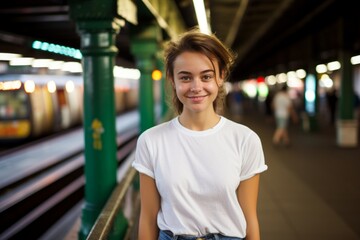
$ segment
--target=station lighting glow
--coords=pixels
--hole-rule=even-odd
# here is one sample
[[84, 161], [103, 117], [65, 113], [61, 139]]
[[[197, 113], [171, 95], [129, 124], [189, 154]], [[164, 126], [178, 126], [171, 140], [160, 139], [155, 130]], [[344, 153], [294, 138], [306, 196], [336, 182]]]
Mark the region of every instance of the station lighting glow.
[[79, 49], [77, 49], [52, 43], [44, 42], [36, 40], [32, 43], [32, 48], [39, 50], [45, 51], [62, 55], [70, 57], [77, 59], [82, 59], [82, 55]]
[[296, 76], [300, 79], [304, 79], [306, 76], [306, 71], [303, 69], [300, 69], [296, 70]]
[[330, 88], [333, 86], [333, 81], [329, 76], [328, 74], [324, 74], [320, 77], [319, 82], [319, 84], [321, 87]]
[[327, 72], [327, 66], [324, 64], [321, 64], [317, 65], [315, 69], [316, 69], [316, 72], [320, 74], [323, 73]]
[[37, 68], [48, 68], [51, 63], [54, 60], [50, 59], [34, 59], [32, 62], [32, 67]]
[[141, 74], [139, 70], [137, 69], [126, 68], [117, 66], [115, 66], [113, 70], [113, 73], [115, 77], [120, 77], [125, 78], [132, 79], [136, 80], [140, 78]]
[[77, 62], [65, 62], [62, 66], [62, 71], [65, 71], [73, 73], [81, 73], [82, 71], [82, 67], [81, 63]]
[[56, 83], [53, 81], [49, 81], [47, 84], [48, 91], [51, 93], [52, 93], [56, 92]]
[[69, 91], [69, 93], [74, 91], [75, 87], [75, 86], [73, 81], [67, 81], [65, 85], [65, 88], [68, 93]]
[[281, 73], [276, 75], [277, 83], [281, 84], [282, 83], [286, 82], [287, 80], [287, 75], [285, 73]]
[[266, 77], [265, 80], [268, 85], [275, 85], [277, 80], [276, 81], [276, 77], [274, 75], [270, 75]]
[[355, 56], [351, 57], [351, 59], [350, 60], [353, 65], [360, 64], [360, 55]]
[[14, 81], [10, 81], [0, 82], [0, 90], [13, 90], [20, 89], [22, 84], [20, 80], [16, 80]]
[[34, 58], [26, 57], [22, 57], [20, 58], [15, 58], [11, 60], [10, 59], [9, 65], [14, 66], [28, 66], [32, 65], [33, 59]]
[[294, 87], [298, 88], [302, 86], [302, 82], [298, 77], [295, 71], [289, 71], [287, 74], [287, 85], [290, 87]]
[[263, 82], [259, 82], [261, 83], [258, 83], [258, 92], [259, 100], [261, 101], [265, 101], [266, 98], [269, 92], [268, 86]]
[[15, 58], [18, 58], [22, 56], [23, 55], [11, 53], [0, 53], [0, 61], [9, 61]]
[[247, 95], [251, 98], [252, 98], [256, 97], [257, 93], [257, 83], [254, 79], [254, 81], [247, 81], [243, 84], [242, 88]]
[[54, 61], [50, 62], [50, 63], [48, 67], [50, 70], [55, 70], [62, 69], [62, 67], [64, 63], [64, 61]]
[[330, 71], [334, 71], [340, 69], [341, 67], [341, 65], [339, 61], [332, 61], [334, 62], [329, 62], [327, 65], [327, 69]]
[[34, 81], [30, 80], [27, 80], [24, 84], [24, 88], [27, 93], [31, 93], [34, 92], [35, 88], [35, 84]]
[[315, 108], [316, 90], [316, 79], [314, 75], [312, 74], [308, 74], [305, 80], [305, 109], [308, 114], [313, 115], [315, 114]]
[[152, 73], [152, 79], [156, 81], [161, 80], [162, 76], [162, 72], [159, 70], [155, 69]]
[[204, 2], [203, 0], [193, 0], [193, 2], [197, 19], [200, 31], [201, 32], [206, 34], [210, 34], [210, 29], [207, 18]]

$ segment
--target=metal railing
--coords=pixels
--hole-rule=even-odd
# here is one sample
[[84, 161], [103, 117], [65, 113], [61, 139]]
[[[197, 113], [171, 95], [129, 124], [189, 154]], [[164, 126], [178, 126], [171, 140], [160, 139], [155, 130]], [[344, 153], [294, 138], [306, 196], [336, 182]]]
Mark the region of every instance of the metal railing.
[[[124, 177], [117, 186], [116, 186], [97, 219], [86, 240], [103, 240], [115, 238], [118, 239], [136, 239], [137, 230], [136, 225], [140, 207], [140, 199], [138, 191], [134, 185], [134, 183], [137, 179], [137, 172], [133, 167], [129, 166]], [[131, 203], [127, 207], [130, 211], [130, 216], [125, 216], [123, 209], [126, 203]], [[132, 162], [134, 156], [134, 152], [125, 160]]]

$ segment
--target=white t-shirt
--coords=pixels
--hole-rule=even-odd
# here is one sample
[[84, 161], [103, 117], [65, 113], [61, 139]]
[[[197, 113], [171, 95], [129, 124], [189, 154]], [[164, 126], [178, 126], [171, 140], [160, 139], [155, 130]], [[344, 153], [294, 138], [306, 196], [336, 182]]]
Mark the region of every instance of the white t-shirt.
[[176, 234], [185, 234], [199, 236], [209, 233], [220, 233], [227, 236], [246, 237], [246, 221], [237, 199], [236, 190], [241, 182], [267, 169], [264, 158], [261, 142], [257, 134], [246, 126], [234, 122], [222, 117], [216, 127], [203, 131], [193, 131], [182, 126], [177, 117], [170, 121], [156, 126], [147, 130], [139, 137], [134, 161], [132, 166], [141, 172], [155, 179], [156, 185], [161, 197], [161, 207], [156, 221], [161, 230], [170, 230]]

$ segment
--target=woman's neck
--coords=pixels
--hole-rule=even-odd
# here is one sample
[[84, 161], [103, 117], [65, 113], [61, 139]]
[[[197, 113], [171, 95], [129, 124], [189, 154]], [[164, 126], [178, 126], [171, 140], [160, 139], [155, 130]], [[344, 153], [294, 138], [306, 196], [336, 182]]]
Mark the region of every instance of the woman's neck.
[[197, 131], [201, 131], [206, 130], [212, 128], [217, 125], [220, 120], [220, 116], [215, 113], [216, 112], [208, 113], [191, 113], [191, 114], [183, 112], [179, 117], [179, 122], [185, 127], [189, 129]]

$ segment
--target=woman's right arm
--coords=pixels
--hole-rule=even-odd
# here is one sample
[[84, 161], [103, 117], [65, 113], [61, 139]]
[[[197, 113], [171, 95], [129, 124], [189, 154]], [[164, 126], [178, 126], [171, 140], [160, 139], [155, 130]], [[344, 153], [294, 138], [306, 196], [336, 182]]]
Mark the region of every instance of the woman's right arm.
[[157, 225], [157, 215], [159, 211], [160, 207], [160, 196], [156, 187], [155, 180], [147, 175], [140, 173], [140, 188], [141, 206], [139, 224], [139, 240], [158, 240], [159, 229]]

